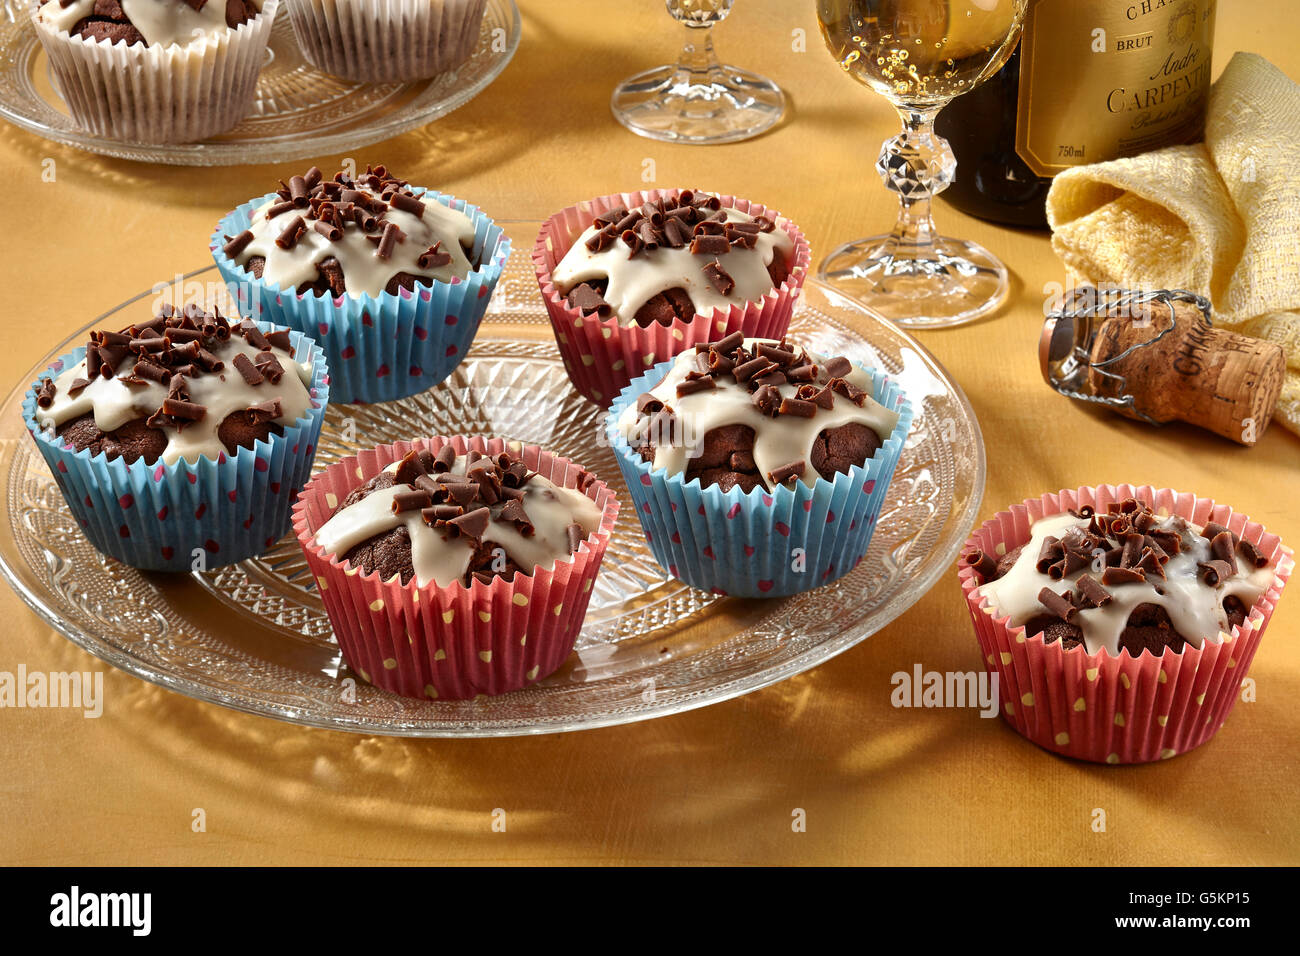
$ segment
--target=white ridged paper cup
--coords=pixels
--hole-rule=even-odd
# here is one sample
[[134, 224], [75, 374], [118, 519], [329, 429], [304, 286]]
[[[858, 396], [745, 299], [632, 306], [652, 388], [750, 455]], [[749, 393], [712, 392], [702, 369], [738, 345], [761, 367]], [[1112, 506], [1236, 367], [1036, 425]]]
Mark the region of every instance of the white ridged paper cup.
[[469, 59], [477, 45], [487, 0], [285, 0], [303, 56], [318, 69], [343, 78], [365, 82], [399, 82], [431, 77], [456, 68]]
[[29, 11], [62, 97], [76, 123], [87, 132], [110, 139], [144, 143], [180, 143], [201, 140], [232, 128], [245, 116], [251, 104], [279, 0], [254, 0], [262, 12], [248, 22], [198, 38], [183, 46], [99, 41], [70, 35], [37, 17], [39, 3], [33, 3]]

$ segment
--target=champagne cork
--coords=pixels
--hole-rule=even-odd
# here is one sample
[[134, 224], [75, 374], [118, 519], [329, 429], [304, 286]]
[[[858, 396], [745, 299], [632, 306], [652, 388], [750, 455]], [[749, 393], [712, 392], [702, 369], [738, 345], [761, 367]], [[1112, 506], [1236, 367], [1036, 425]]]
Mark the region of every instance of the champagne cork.
[[1049, 368], [1048, 351], [1061, 352], [1061, 344], [1052, 345], [1053, 335], [1059, 340], [1068, 329], [1057, 325], [1062, 316], [1049, 317], [1042, 344], [1045, 376], [1053, 387], [1074, 397], [1105, 404], [1126, 417], [1163, 424], [1175, 420], [1193, 424], [1249, 447], [1257, 442], [1270, 421], [1281, 389], [1286, 360], [1279, 345], [1214, 327], [1208, 319], [1208, 303], [1185, 293], [1159, 293], [1136, 309], [1101, 309], [1093, 316], [1070, 315], [1069, 333], [1080, 367], [1070, 388], [1063, 388]]

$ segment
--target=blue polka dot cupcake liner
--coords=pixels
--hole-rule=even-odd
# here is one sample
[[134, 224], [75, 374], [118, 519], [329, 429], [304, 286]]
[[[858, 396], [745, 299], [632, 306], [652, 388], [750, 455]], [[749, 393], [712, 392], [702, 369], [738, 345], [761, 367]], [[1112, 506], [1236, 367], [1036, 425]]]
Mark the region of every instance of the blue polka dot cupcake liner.
[[[329, 396], [329, 369], [326, 357], [312, 339], [291, 330], [295, 359], [312, 364], [311, 408], [280, 435], [228, 454], [169, 464], [108, 460], [105, 455], [75, 450], [36, 424], [36, 381], [22, 404], [24, 420], [81, 530], [99, 552], [126, 565], [145, 570], [183, 572], [216, 568], [262, 554], [290, 529], [292, 503], [310, 475]], [[58, 359], [41, 377], [52, 377], [82, 359], [84, 346]], [[266, 333], [276, 329], [269, 323], [257, 323]]]
[[314, 338], [325, 353], [331, 371], [331, 401], [338, 403], [373, 403], [400, 399], [429, 389], [447, 378], [467, 354], [510, 253], [511, 243], [499, 226], [472, 204], [432, 190], [417, 194], [463, 212], [475, 224], [475, 240], [469, 259], [480, 264], [467, 276], [392, 294], [345, 296], [303, 294], [254, 277], [223, 252], [227, 236], [236, 236], [249, 227], [254, 209], [277, 195], [271, 193], [241, 205], [222, 219], [210, 240], [211, 254], [241, 313], [284, 326]]
[[888, 487], [908, 436], [913, 410], [899, 384], [882, 372], [869, 369], [872, 398], [900, 415], [896, 427], [871, 459], [828, 481], [819, 477], [812, 487], [796, 481], [793, 489], [783, 485], [770, 492], [758, 487], [746, 493], [737, 487], [725, 492], [715, 485], [702, 488], [698, 477], [688, 482], [642, 460], [622, 436], [617, 423], [624, 410], [661, 381], [674, 363], [668, 360], [631, 382], [614, 402], [606, 420], [606, 432], [627, 485], [633, 506], [654, 557], [673, 577], [702, 590], [734, 597], [783, 597], [812, 590], [851, 572], [866, 555]]

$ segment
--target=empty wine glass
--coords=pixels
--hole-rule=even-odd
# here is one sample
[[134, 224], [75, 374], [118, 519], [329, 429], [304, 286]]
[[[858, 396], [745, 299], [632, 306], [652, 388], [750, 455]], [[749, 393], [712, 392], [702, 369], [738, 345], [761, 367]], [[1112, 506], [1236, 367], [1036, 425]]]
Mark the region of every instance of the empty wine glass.
[[900, 213], [892, 232], [850, 242], [832, 251], [821, 264], [819, 277], [876, 314], [908, 327], [943, 327], [968, 323], [998, 308], [1008, 295], [1008, 271], [997, 258], [976, 243], [939, 236], [931, 218], [931, 198], [952, 183], [956, 162], [948, 143], [934, 132], [933, 119], [951, 99], [974, 88], [998, 71], [1014, 50], [1021, 30], [1027, 0], [817, 0], [818, 18], [827, 47], [848, 74], [888, 98], [900, 115], [904, 131], [885, 143], [875, 166], [887, 186], [899, 195]]
[[711, 32], [713, 24], [727, 17], [735, 0], [666, 0], [667, 10], [687, 28], [685, 41], [676, 63], [664, 65], [629, 77], [614, 90], [610, 105], [615, 118], [632, 131], [652, 139], [695, 144], [712, 144], [738, 141], [757, 135], [777, 122], [784, 112], [784, 96], [776, 84], [760, 75], [719, 62], [714, 51]]

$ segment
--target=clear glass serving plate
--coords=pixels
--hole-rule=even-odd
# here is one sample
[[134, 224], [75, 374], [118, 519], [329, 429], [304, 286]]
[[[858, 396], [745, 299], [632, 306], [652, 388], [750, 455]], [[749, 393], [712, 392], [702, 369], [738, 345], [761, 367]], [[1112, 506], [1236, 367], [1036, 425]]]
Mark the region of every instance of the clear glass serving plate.
[[[654, 562], [632, 510], [622, 510], [575, 651], [560, 672], [521, 692], [464, 702], [409, 700], [372, 688], [345, 667], [296, 541], [288, 535], [261, 559], [191, 576], [140, 572], [99, 556], [79, 531], [23, 425], [20, 407], [27, 386], [57, 357], [85, 340], [84, 330], [58, 346], [11, 392], [0, 411], [0, 470], [7, 506], [0, 520], [0, 570], [24, 601], [70, 640], [118, 668], [177, 692], [235, 709], [307, 725], [374, 734], [410, 736], [497, 736], [577, 730], [657, 717], [733, 698], [813, 668], [884, 627], [916, 602], [953, 563], [975, 520], [985, 480], [984, 447], [978, 423], [962, 391], [924, 348], [898, 327], [869, 316], [821, 283], [808, 282], [790, 330], [810, 350], [849, 356], [888, 370], [902, 382], [917, 413], [867, 557], [854, 572], [827, 586], [786, 600], [739, 600], [702, 593], [673, 580]], [[319, 468], [361, 447], [426, 434], [477, 433], [535, 442], [587, 464], [617, 489], [623, 484], [611, 450], [599, 443], [601, 412], [572, 391], [555, 347], [527, 256], [514, 256], [474, 345], [453, 375], [437, 388], [397, 403], [329, 407], [316, 461]], [[153, 289], [109, 311], [85, 327], [125, 327], [152, 307]], [[508, 223], [507, 229], [525, 249], [540, 223]], [[211, 267], [184, 277], [189, 284], [220, 281]]]
[[411, 83], [356, 83], [333, 77], [314, 68], [301, 54], [287, 13], [282, 8], [277, 16], [259, 79], [255, 101], [247, 115], [234, 130], [200, 143], [159, 145], [121, 142], [86, 133], [68, 115], [27, 12], [33, 0], [0, 0], [0, 117], [47, 139], [116, 158], [177, 165], [211, 166], [273, 163], [344, 152], [384, 140], [428, 123], [456, 109], [484, 90], [505, 68], [517, 49], [521, 33], [520, 13], [513, 0], [488, 0], [478, 47], [469, 61], [453, 72]]

